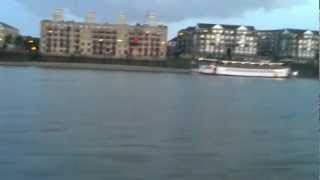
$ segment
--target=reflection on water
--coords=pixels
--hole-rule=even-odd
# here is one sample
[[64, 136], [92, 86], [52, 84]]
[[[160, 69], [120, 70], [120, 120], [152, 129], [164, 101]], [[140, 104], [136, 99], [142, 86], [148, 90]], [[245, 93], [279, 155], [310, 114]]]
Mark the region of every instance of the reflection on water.
[[250, 179], [269, 180], [286, 180], [317, 179], [317, 97], [318, 85], [316, 81], [298, 79], [279, 81], [269, 79], [201, 76], [165, 74], [68, 70], [60, 70], [29, 68], [0, 68], [0, 98], [0, 174], [2, 179], [11, 180], [21, 179], [28, 180], [53, 179], [66, 180], [75, 179], [79, 180], [96, 179], [131, 180], [149, 179], [192, 180], [199, 179], [246, 180]]

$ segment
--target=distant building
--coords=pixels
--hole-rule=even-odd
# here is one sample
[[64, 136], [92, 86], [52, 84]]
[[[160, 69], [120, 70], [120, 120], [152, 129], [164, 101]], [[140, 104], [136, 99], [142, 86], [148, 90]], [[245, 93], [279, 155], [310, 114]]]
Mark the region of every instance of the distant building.
[[265, 59], [271, 59], [275, 60], [279, 58], [280, 35], [281, 31], [276, 30], [272, 30], [262, 31], [261, 30], [257, 32], [258, 36], [258, 56]]
[[5, 44], [6, 39], [9, 35], [10, 36], [12, 37], [12, 41], [15, 40], [13, 39], [19, 35], [19, 30], [16, 28], [5, 23], [1, 22], [0, 23], [0, 48], [2, 48]]
[[168, 50], [167, 55], [170, 56], [176, 56], [177, 39], [177, 37], [176, 37], [172, 39], [168, 42], [167, 46], [168, 48]]
[[258, 55], [264, 57], [270, 57], [275, 60], [285, 59], [289, 59], [297, 61], [311, 61], [317, 59], [319, 56], [319, 34], [317, 31], [313, 31], [294, 29], [283, 29], [281, 30], [268, 30], [258, 31], [259, 43], [259, 50]]
[[189, 27], [187, 28], [182, 30], [178, 32], [177, 40], [176, 45], [176, 53], [179, 54], [184, 57], [192, 57], [196, 52], [196, 45], [195, 38], [194, 36], [196, 32], [196, 28], [194, 27]]
[[118, 20], [118, 24], [102, 24], [94, 23], [95, 15], [93, 12], [88, 14], [85, 22], [64, 21], [61, 11], [56, 11], [53, 20], [43, 20], [41, 23], [41, 43], [40, 50], [43, 55], [64, 56], [83, 56], [99, 58], [119, 58], [142, 59], [149, 59], [153, 60], [164, 59], [167, 54], [167, 32], [168, 30], [166, 26], [138, 25], [130, 25], [126, 24], [126, 17], [122, 14]]
[[223, 59], [247, 59], [254, 58], [257, 54], [257, 42], [258, 40], [255, 28], [251, 26], [227, 25], [211, 24], [199, 24], [195, 27], [190, 27], [186, 29], [179, 31], [178, 35], [177, 46], [177, 51], [180, 51], [181, 55], [190, 57], [197, 56], [202, 56]]

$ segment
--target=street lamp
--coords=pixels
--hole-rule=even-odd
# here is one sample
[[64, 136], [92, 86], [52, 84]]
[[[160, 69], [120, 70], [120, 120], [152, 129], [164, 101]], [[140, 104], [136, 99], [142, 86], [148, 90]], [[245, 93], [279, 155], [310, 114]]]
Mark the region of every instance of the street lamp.
[[37, 47], [34, 46], [30, 49], [33, 51], [37, 51]]

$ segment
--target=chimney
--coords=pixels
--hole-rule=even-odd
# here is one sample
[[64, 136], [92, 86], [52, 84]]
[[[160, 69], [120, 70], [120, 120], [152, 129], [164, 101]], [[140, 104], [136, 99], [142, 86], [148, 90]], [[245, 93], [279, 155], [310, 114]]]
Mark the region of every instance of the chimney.
[[155, 14], [148, 12], [147, 13], [145, 19], [145, 24], [151, 26], [157, 26], [157, 23]]
[[120, 12], [120, 13], [117, 20], [117, 24], [120, 25], [126, 25], [127, 23], [127, 19], [126, 15], [122, 12]]
[[53, 21], [58, 21], [56, 22], [63, 21], [64, 21], [64, 10], [62, 9], [56, 9], [53, 14]]
[[96, 21], [96, 12], [88, 12], [85, 18], [85, 23], [95, 23]]

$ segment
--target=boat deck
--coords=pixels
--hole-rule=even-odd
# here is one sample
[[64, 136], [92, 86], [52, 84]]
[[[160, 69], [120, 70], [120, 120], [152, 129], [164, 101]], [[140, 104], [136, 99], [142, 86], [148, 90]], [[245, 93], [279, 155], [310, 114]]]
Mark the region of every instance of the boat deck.
[[235, 63], [237, 64], [229, 63], [216, 63], [216, 65], [225, 67], [236, 68], [254, 69], [281, 69], [288, 68], [288, 67], [284, 65], [274, 64], [247, 64]]

